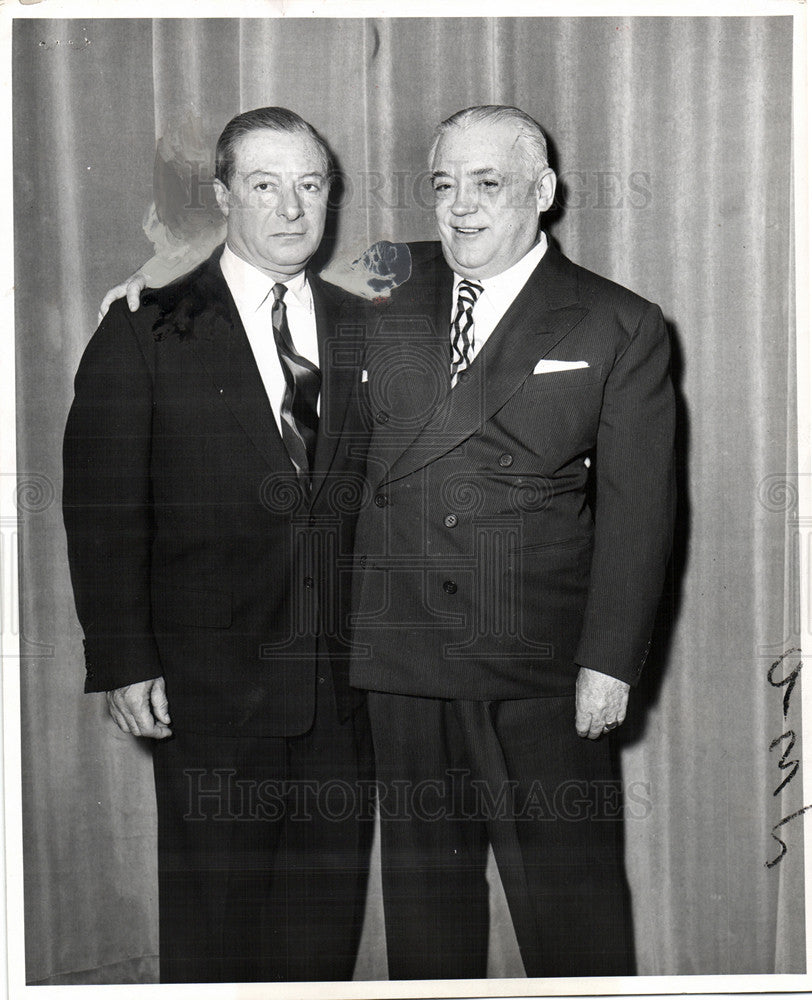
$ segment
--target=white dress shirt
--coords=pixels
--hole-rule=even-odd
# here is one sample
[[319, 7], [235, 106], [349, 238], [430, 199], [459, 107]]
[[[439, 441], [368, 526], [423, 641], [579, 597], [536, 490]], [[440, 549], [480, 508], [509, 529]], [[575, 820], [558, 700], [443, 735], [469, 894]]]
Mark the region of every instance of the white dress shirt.
[[[226, 245], [219, 264], [234, 300], [251, 346], [276, 422], [281, 432], [281, 407], [286, 384], [274, 337], [271, 314], [274, 301], [272, 290], [277, 281], [239, 257]], [[289, 280], [281, 283], [289, 289], [284, 298], [288, 323], [295, 351], [318, 367], [319, 363], [318, 343], [313, 296], [304, 271]]]
[[[475, 279], [483, 288], [473, 309], [474, 330], [474, 345], [472, 358], [476, 356], [520, 292], [546, 252], [547, 244], [546, 234], [542, 232], [539, 240], [523, 258], [502, 273], [485, 279]], [[455, 273], [451, 316], [449, 322], [449, 330], [456, 314], [458, 289], [459, 283], [464, 279]]]

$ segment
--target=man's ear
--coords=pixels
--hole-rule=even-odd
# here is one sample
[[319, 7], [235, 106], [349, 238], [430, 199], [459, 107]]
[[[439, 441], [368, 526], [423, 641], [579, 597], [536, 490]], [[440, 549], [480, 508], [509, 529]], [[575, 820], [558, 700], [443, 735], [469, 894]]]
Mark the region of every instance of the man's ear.
[[219, 179], [215, 178], [213, 184], [215, 194], [218, 205], [223, 215], [227, 218], [229, 213], [230, 196], [228, 188]]
[[556, 187], [556, 176], [552, 168], [548, 167], [541, 172], [536, 183], [536, 194], [539, 212], [540, 214], [546, 212], [552, 207], [554, 199]]

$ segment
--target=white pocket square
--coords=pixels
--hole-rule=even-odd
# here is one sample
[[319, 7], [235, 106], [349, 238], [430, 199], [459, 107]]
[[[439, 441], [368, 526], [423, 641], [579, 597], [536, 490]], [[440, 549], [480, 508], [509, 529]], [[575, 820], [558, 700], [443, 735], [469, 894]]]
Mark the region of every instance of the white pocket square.
[[368, 371], [364, 368], [361, 373], [361, 382], [363, 383], [368, 382]]
[[565, 361], [546, 359], [541, 359], [534, 368], [533, 374], [542, 374], [586, 368], [590, 367], [588, 362], [583, 360], [579, 361]]

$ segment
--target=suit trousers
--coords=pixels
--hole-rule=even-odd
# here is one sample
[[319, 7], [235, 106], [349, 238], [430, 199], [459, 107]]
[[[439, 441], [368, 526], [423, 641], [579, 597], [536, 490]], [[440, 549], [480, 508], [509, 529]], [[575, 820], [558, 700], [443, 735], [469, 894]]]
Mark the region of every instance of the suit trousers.
[[488, 891], [485, 875], [488, 841], [493, 846], [527, 976], [594, 976], [634, 974], [629, 897], [623, 862], [623, 804], [617, 751], [612, 737], [591, 741], [576, 736], [574, 696], [483, 702], [449, 700], [369, 692], [369, 710], [375, 751], [380, 812], [383, 891], [390, 979], [481, 978], [486, 975], [488, 940]]
[[286, 738], [227, 738], [181, 732], [154, 745], [154, 770], [157, 795], [160, 941], [161, 982], [245, 982], [352, 979], [360, 933], [372, 832], [371, 809], [368, 802], [373, 776], [366, 705], [359, 705], [344, 723], [338, 719], [330, 669], [319, 667], [315, 720], [307, 734]]

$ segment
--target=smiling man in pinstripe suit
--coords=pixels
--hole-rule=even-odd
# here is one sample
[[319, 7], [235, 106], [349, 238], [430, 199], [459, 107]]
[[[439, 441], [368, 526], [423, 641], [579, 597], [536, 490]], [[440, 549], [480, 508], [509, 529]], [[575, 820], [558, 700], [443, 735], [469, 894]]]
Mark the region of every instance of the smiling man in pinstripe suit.
[[[552, 206], [555, 188], [542, 129], [517, 108], [490, 106], [466, 109], [439, 125], [430, 157], [440, 244], [413, 248], [414, 273], [372, 324], [361, 385], [373, 430], [366, 469], [375, 500], [359, 516], [355, 548], [360, 570], [353, 599], [356, 643], [350, 682], [368, 691], [378, 779], [381, 783], [383, 887], [391, 978], [479, 977], [486, 974], [488, 915], [485, 863], [489, 839], [495, 852], [526, 970], [532, 976], [629, 974], [634, 970], [629, 907], [622, 858], [620, 778], [612, 732], [624, 719], [629, 691], [644, 664], [670, 549], [674, 506], [673, 442], [674, 406], [666, 328], [659, 307], [565, 259], [539, 228], [539, 217]], [[388, 818], [386, 803], [412, 788], [406, 811]]]

